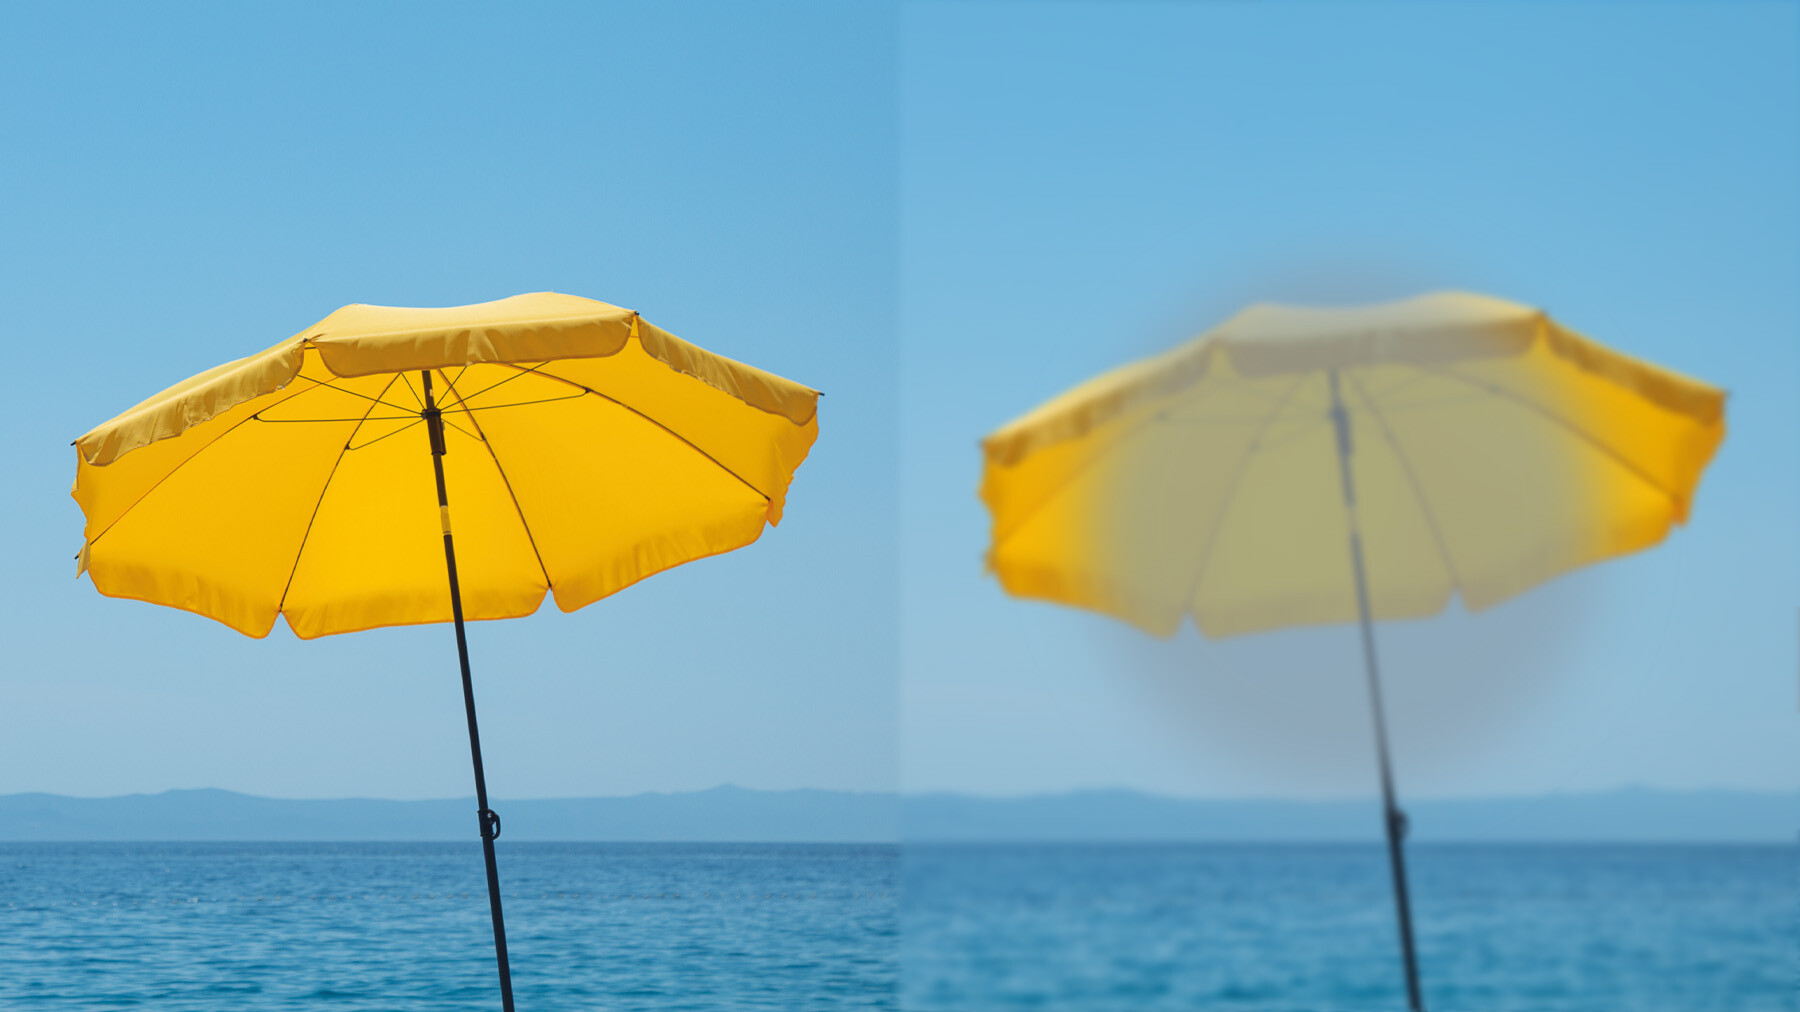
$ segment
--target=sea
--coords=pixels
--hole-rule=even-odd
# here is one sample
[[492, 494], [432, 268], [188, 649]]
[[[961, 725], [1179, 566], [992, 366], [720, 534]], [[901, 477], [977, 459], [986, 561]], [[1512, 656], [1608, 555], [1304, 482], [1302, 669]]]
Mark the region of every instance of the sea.
[[[517, 1008], [524, 1010], [1093, 1010], [1398, 1010], [1406, 1007], [1390, 881], [1381, 845], [1093, 844], [995, 845], [563, 844], [501, 841], [498, 848]], [[478, 845], [445, 843], [0, 843], [0, 1009], [467, 1010], [499, 1008], [483, 869]], [[1581, 1010], [1585, 1012], [1800, 1012], [1800, 846], [1416, 845], [1407, 849], [1425, 1007], [1434, 1010]]]

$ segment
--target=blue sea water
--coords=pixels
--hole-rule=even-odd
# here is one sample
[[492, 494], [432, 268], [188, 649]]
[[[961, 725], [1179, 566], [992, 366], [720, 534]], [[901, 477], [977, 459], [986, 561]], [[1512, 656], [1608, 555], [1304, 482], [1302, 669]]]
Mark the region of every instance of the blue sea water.
[[[0, 1009], [343, 1010], [491, 1010], [500, 1007], [480, 844], [154, 844], [0, 844]], [[515, 994], [519, 1010], [806, 1010], [894, 1008], [897, 974], [895, 850], [885, 846], [502, 843], [499, 856]]]
[[[502, 843], [500, 859], [518, 1004], [522, 1010], [880, 1009], [939, 1010], [1371, 1010], [1404, 1008], [1386, 860], [1380, 846], [1096, 845], [771, 845]], [[497, 1004], [482, 866], [475, 844], [0, 844], [0, 1009], [493, 1009]], [[1800, 848], [1739, 846], [1425, 846], [1408, 848], [1427, 1004], [1435, 1012], [1511, 1010], [1800, 1012]]]
[[[1063, 1012], [1142, 1010], [1385, 1010], [1406, 1008], [1397, 929], [1385, 851], [1381, 845], [1198, 845], [910, 846], [903, 857], [902, 996], [907, 1010], [1054, 1009]], [[1468, 846], [1426, 844], [1407, 848], [1425, 1006], [1435, 1012], [1578, 1009], [1582, 1012], [1792, 1012], [1800, 1008], [1800, 847]]]

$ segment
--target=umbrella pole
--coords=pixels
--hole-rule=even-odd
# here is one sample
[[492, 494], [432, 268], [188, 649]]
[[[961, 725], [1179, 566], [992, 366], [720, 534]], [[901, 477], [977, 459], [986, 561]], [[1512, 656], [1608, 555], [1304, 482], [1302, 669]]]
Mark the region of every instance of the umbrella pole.
[[1396, 802], [1390, 766], [1378, 667], [1360, 533], [1356, 519], [1354, 486], [1350, 462], [1352, 447], [1347, 414], [1343, 406], [1337, 373], [1334, 369], [1328, 373], [1332, 400], [1331, 415], [1336, 432], [1343, 496], [1349, 523], [1349, 544], [1356, 590], [1364, 657], [1371, 702], [1384, 807], [1387, 846], [1395, 895], [1409, 1002], [1411, 1012], [1423, 1012], [1414, 944], [1402, 841], [1407, 829], [1406, 817]]
[[477, 798], [479, 828], [482, 841], [498, 971], [504, 1012], [514, 1012], [514, 1007], [494, 843], [501, 831], [500, 819], [488, 806], [470, 667], [453, 543], [442, 457], [446, 451], [441, 413], [434, 405], [430, 370], [422, 371], [424, 412], [430, 439], [457, 645]]

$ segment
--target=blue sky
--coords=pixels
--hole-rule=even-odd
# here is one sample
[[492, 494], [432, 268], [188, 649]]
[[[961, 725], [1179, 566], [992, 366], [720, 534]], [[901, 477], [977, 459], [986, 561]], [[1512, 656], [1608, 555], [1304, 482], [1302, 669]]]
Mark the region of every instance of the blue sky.
[[1540, 305], [1588, 335], [1729, 389], [1729, 436], [1701, 489], [1691, 523], [1654, 551], [1572, 575], [1485, 614], [1385, 626], [1379, 632], [1398, 783], [1403, 796], [1489, 795], [1623, 786], [1800, 788], [1800, 689], [1796, 665], [1797, 372], [1800, 92], [1794, 5], [1054, 4], [909, 4], [901, 20], [902, 782], [906, 789], [1005, 793], [1121, 785], [1182, 795], [1371, 796], [1375, 791], [1371, 731], [1354, 626], [1205, 643], [1190, 629], [1166, 644], [1097, 615], [1007, 598], [980, 567], [988, 521], [974, 494], [981, 466], [975, 439], [1080, 380], [1204, 330], [1253, 300], [1352, 304], [1456, 287]]
[[689, 4], [508, 7], [6, 8], [0, 39], [0, 286], [13, 365], [0, 376], [13, 455], [0, 503], [11, 577], [0, 592], [0, 790], [103, 794], [210, 785], [281, 796], [444, 797], [470, 791], [453, 647], [447, 628], [389, 630], [301, 643], [283, 629], [259, 642], [181, 612], [102, 598], [71, 576], [80, 534], [69, 439], [168, 383], [291, 334], [346, 302], [444, 306], [551, 288], [628, 305], [685, 338], [826, 390], [820, 441], [795, 482], [786, 522], [751, 548], [669, 572], [581, 612], [474, 626], [471, 637], [490, 786], [498, 799], [745, 786], [1026, 792], [1113, 785], [1190, 795], [1370, 795], [1372, 760], [1353, 629], [1165, 644], [1093, 615], [1008, 599], [979, 570], [987, 520], [975, 496], [979, 436], [1081, 379], [1200, 331], [1251, 300], [1362, 301], [1455, 286], [1541, 305], [1591, 336], [1729, 388], [1731, 434], [1702, 488], [1692, 523], [1655, 551], [1574, 575], [1489, 613], [1385, 627], [1381, 635], [1400, 788], [1406, 796], [1493, 794], [1620, 786], [1800, 788], [1795, 642], [1800, 232], [1800, 32], [1793, 5], [745, 5]]
[[746, 550], [672, 571], [571, 616], [548, 606], [534, 618], [470, 629], [489, 787], [498, 799], [743, 786], [893, 788], [896, 767], [895, 612], [895, 19], [891, 9], [817, 5], [755, 10], [724, 3], [611, 6], [183, 5], [172, 7], [7, 5], [0, 30], [0, 290], [12, 363], [0, 379], [11, 455], [0, 511], [8, 557], [0, 617], [0, 792], [39, 790], [93, 795], [207, 785], [282, 796], [448, 797], [472, 793], [453, 638], [447, 627], [388, 630], [302, 643], [283, 628], [257, 642], [189, 614], [101, 597], [72, 575], [82, 518], [69, 496], [75, 436], [168, 384], [291, 335], [343, 304], [456, 305], [549, 288], [630, 306], [681, 337], [825, 390], [819, 443], [795, 480], [783, 525]]

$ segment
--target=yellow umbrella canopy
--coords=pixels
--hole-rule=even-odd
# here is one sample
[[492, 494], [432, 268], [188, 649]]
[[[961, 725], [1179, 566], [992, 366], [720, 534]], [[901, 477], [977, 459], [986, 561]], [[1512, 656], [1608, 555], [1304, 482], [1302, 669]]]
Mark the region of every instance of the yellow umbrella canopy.
[[1297, 625], [1359, 621], [1372, 710], [1388, 847], [1409, 1005], [1422, 1010], [1401, 840], [1407, 831], [1391, 776], [1372, 621], [1437, 614], [1457, 594], [1471, 611], [1488, 607], [1568, 570], [1656, 544], [1687, 517], [1702, 472], [1724, 436], [1724, 392], [1596, 344], [1534, 308], [1467, 293], [1441, 293], [1388, 304], [1330, 309], [1256, 304], [1184, 346], [1104, 375], [1063, 394], [985, 439], [981, 495], [993, 515], [988, 564], [1009, 593], [1097, 610], [1159, 635], [1172, 635], [1189, 616], [1208, 638]]
[[422, 387], [429, 371], [447, 442], [442, 460], [452, 498], [465, 617], [490, 619], [530, 615], [548, 592], [569, 612], [674, 565], [748, 545], [780, 518], [788, 484], [815, 439], [817, 391], [692, 346], [620, 307], [566, 294], [535, 293], [477, 305], [427, 309], [350, 305], [259, 354], [225, 364], [170, 388], [81, 436], [73, 494], [87, 518], [81, 564], [102, 594], [168, 605], [207, 616], [250, 636], [265, 636], [280, 613], [302, 639], [375, 627], [451, 620], [432, 471]]
[[[993, 515], [988, 564], [1010, 594], [1095, 609], [1167, 636], [1188, 616], [1210, 638], [1296, 625], [1355, 621], [1359, 608], [1347, 542], [1354, 518], [1367, 560], [1368, 605], [1375, 620], [1436, 614], [1458, 593], [1472, 611], [1490, 606], [1572, 568], [1654, 545], [1687, 516], [1702, 472], [1724, 435], [1723, 392], [1597, 344], [1533, 308], [1477, 294], [1441, 293], [1387, 304], [1339, 309], [1254, 305], [1187, 345], [1094, 378], [987, 437], [981, 495]], [[1339, 449], [1346, 448], [1355, 512], [1345, 509]], [[1341, 441], [1335, 408], [1347, 423]]]
[[211, 617], [248, 636], [266, 637], [280, 614], [302, 639], [391, 625], [454, 621], [503, 1009], [514, 1008], [494, 845], [502, 823], [488, 806], [464, 621], [530, 615], [548, 592], [569, 612], [673, 566], [747, 545], [780, 520], [787, 487], [816, 438], [817, 391], [693, 346], [614, 305], [558, 293], [535, 293], [478, 305], [429, 309], [350, 305], [260, 354], [222, 365], [168, 389], [80, 437], [73, 495], [87, 518], [79, 565], [102, 594], [166, 605]]

